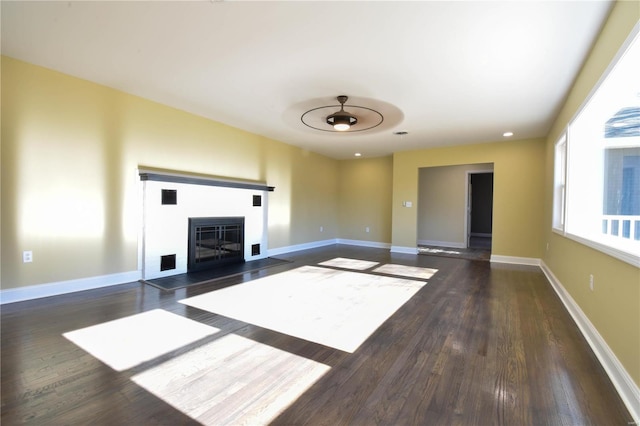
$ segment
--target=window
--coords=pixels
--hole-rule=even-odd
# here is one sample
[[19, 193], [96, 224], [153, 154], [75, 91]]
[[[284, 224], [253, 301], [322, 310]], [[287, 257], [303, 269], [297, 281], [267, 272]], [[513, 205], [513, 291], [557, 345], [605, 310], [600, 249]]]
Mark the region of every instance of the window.
[[554, 201], [553, 224], [553, 229], [560, 231], [564, 231], [565, 215], [566, 181], [566, 155], [567, 151], [566, 134], [563, 134], [561, 138], [555, 145], [555, 155], [554, 186]]
[[569, 237], [640, 267], [640, 77], [640, 44], [637, 25], [629, 39], [579, 112], [569, 124], [567, 131], [555, 145], [555, 154], [553, 229]]

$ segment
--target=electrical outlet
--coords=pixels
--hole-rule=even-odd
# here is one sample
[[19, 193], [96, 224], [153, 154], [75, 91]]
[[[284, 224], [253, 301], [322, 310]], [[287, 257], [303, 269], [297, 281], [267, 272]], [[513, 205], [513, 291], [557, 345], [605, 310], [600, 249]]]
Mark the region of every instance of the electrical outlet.
[[365, 228], [366, 233], [369, 233], [370, 232], [370, 228], [368, 227]]
[[546, 246], [546, 251], [550, 250], [549, 249], [549, 244], [547, 241]]
[[23, 263], [29, 263], [33, 262], [33, 255], [32, 251], [23, 251]]
[[593, 291], [594, 291], [594, 278], [593, 274], [590, 274], [589, 279], [590, 290]]
[[324, 231], [324, 227], [322, 226], [320, 226], [320, 232], [323, 232]]

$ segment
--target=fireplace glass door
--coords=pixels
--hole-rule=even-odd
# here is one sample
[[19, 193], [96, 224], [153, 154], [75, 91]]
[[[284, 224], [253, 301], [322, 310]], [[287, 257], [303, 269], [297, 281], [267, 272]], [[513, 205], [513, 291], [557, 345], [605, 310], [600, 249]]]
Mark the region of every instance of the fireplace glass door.
[[225, 217], [221, 218], [189, 218], [189, 236], [188, 267], [189, 271], [205, 269], [228, 263], [244, 261], [244, 217]]

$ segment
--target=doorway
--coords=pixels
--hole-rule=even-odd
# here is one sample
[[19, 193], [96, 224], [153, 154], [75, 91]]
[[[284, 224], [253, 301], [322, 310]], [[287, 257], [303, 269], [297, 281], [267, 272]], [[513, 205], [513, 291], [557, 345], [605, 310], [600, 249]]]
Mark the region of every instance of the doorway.
[[467, 209], [466, 244], [467, 248], [480, 249], [491, 249], [492, 243], [493, 208], [493, 186], [494, 176], [493, 171], [468, 171], [467, 188]]

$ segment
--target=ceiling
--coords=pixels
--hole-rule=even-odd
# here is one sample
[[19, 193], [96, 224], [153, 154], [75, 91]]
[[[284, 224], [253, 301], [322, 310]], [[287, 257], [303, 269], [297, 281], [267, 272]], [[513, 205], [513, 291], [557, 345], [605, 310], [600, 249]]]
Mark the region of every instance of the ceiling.
[[[504, 131], [514, 131], [513, 140], [546, 136], [554, 118], [612, 6], [611, 1], [425, 1], [309, 1], [161, 1], [15, 2], [1, 1], [1, 54], [88, 80], [338, 159], [353, 158], [355, 151], [366, 157], [387, 155], [397, 151], [502, 140]], [[384, 122], [371, 130], [346, 134], [316, 130], [304, 125], [299, 117], [308, 109], [337, 104], [337, 95], [349, 95], [348, 104], [375, 109], [384, 114]], [[402, 136], [393, 133], [400, 131], [409, 132]]]

